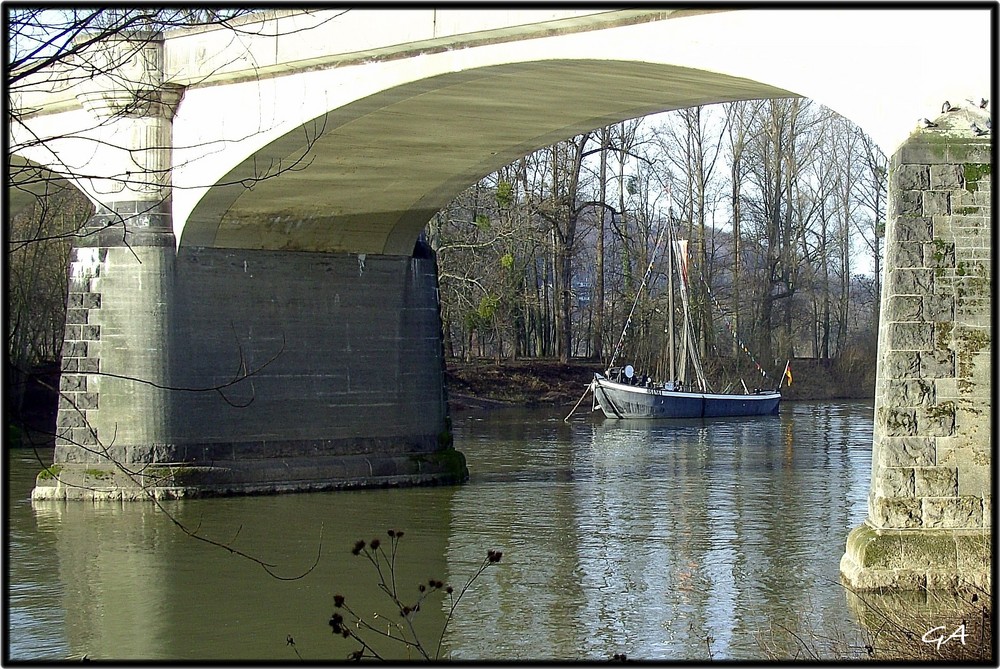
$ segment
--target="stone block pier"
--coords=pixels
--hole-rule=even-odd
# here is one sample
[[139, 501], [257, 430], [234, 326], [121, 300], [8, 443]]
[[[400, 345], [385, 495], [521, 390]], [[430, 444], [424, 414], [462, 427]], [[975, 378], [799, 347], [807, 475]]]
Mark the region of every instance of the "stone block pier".
[[985, 126], [985, 120], [965, 109], [936, 118], [937, 127], [916, 131], [891, 159], [889, 179], [890, 214], [886, 231], [886, 272], [883, 287], [876, 389], [872, 474], [867, 520], [850, 534], [840, 568], [846, 585], [856, 590], [990, 590], [991, 539], [991, 306], [993, 295], [991, 256], [991, 147], [989, 135], [977, 136], [969, 129], [970, 118]]

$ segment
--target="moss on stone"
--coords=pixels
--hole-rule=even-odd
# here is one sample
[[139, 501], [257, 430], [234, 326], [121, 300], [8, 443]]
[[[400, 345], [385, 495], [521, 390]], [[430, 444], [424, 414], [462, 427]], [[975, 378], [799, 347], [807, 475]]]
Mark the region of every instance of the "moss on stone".
[[901, 558], [901, 547], [897, 537], [890, 535], [880, 535], [873, 529], [865, 524], [851, 533], [848, 538], [848, 552], [855, 556], [859, 565], [865, 568], [894, 568], [899, 566]]
[[143, 469], [141, 473], [145, 475], [148, 478], [160, 479], [169, 478], [174, 474], [172, 468], [159, 466], [151, 466]]
[[984, 349], [990, 346], [990, 335], [984, 330], [967, 330], [956, 338], [958, 364], [957, 385], [960, 392], [969, 392], [975, 387], [971, 380], [974, 356]]
[[453, 448], [448, 447], [427, 455], [425, 459], [441, 471], [447, 480], [458, 482], [462, 482], [468, 479], [469, 474], [466, 459], [463, 453]]
[[934, 330], [937, 336], [936, 347], [937, 350], [947, 350], [950, 348], [952, 332], [953, 332], [953, 322], [949, 321], [939, 321], [934, 323]]
[[967, 362], [971, 362], [971, 357], [990, 345], [990, 335], [984, 330], [968, 330], [958, 337], [959, 347], [959, 358], [963, 357], [968, 358]]
[[955, 403], [951, 401], [946, 401], [939, 404], [931, 406], [927, 408], [927, 415], [931, 418], [937, 419], [953, 417], [956, 409]]
[[925, 529], [920, 531], [908, 533], [903, 537], [903, 558], [905, 562], [905, 567], [921, 570], [932, 568], [953, 570], [957, 569], [955, 537], [954, 532], [947, 530], [935, 530]]
[[883, 416], [885, 429], [884, 434], [888, 436], [910, 436], [915, 434], [916, 424], [916, 420], [913, 409], [903, 409], [887, 408], [884, 412]]
[[983, 533], [978, 533], [974, 534], [960, 534], [955, 537], [956, 544], [958, 549], [960, 562], [963, 558], [976, 561], [984, 565], [988, 565], [992, 554], [991, 547], [991, 542], [989, 534]]
[[173, 467], [165, 466], [153, 466], [145, 468], [142, 472], [146, 480], [146, 485], [151, 485], [159, 487], [179, 487], [187, 485], [195, 485], [199, 482], [202, 471], [206, 468], [190, 466]]
[[63, 467], [57, 464], [54, 464], [42, 470], [37, 476], [37, 481], [52, 480], [57, 478]]
[[955, 296], [959, 298], [973, 297], [978, 298], [991, 298], [992, 287], [988, 269], [980, 263], [968, 263], [960, 262], [956, 268], [956, 274], [964, 280], [955, 283]]
[[[954, 530], [925, 528], [918, 531], [876, 530], [867, 525], [863, 525], [850, 532], [847, 541], [846, 552], [863, 571], [882, 573], [882, 579], [893, 581], [893, 574], [901, 574], [905, 572], [924, 573], [930, 570], [956, 574], [959, 567], [958, 560], [972, 561], [977, 559], [981, 561], [984, 554], [983, 542], [971, 539]], [[906, 590], [908, 579], [901, 579], [896, 587]]]
[[934, 248], [932, 255], [933, 259], [938, 262], [943, 261], [954, 248], [954, 245], [944, 241], [938, 238], [934, 238], [932, 241]]
[[966, 190], [970, 192], [974, 192], [978, 190], [978, 182], [991, 174], [991, 165], [988, 163], [968, 163], [964, 165], [964, 173], [966, 185]]
[[919, 135], [919, 139], [916, 144], [920, 149], [924, 149], [928, 151], [937, 158], [942, 159], [946, 157], [947, 151], [953, 142], [953, 138], [947, 134], [928, 132], [924, 132]]
[[182, 467], [178, 468], [170, 468], [164, 479], [169, 485], [177, 486], [192, 485], [197, 483], [200, 475], [200, 470], [190, 467]]

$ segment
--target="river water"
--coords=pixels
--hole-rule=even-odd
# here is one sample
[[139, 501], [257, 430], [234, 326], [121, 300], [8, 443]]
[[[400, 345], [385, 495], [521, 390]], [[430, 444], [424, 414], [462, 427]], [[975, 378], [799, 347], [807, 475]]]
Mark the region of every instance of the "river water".
[[[375, 625], [393, 629], [401, 618], [378, 589], [373, 565], [351, 552], [356, 540], [377, 537], [388, 547], [387, 529], [403, 530], [396, 558], [396, 582], [407, 601], [418, 598], [418, 584], [437, 579], [453, 585], [456, 595], [492, 549], [504, 556], [470, 585], [449, 624], [439, 654], [454, 659], [609, 659], [620, 653], [631, 659], [766, 659], [777, 648], [794, 655], [794, 638], [856, 640], [857, 627], [837, 578], [848, 532], [864, 520], [871, 465], [872, 407], [864, 402], [785, 403], [776, 417], [679, 421], [610, 421], [582, 410], [564, 424], [565, 409], [524, 409], [458, 413], [454, 415], [456, 445], [467, 457], [472, 478], [467, 485], [176, 501], [163, 505], [30, 502], [30, 490], [40, 465], [31, 450], [8, 452], [8, 658], [30, 660], [77, 658], [139, 660], [321, 660], [343, 658], [358, 645], [333, 635], [329, 624], [335, 593]], [[440, 592], [428, 597], [416, 617], [424, 645], [433, 655], [446, 609]], [[224, 547], [191, 538], [177, 524]], [[406, 652], [383, 644], [379, 649], [406, 658]]]

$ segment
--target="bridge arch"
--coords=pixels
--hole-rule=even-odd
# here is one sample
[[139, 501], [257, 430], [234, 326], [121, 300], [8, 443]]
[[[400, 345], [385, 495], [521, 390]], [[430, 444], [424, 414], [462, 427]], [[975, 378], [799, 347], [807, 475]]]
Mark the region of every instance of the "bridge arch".
[[[435, 213], [475, 181], [524, 155], [565, 138], [615, 122], [694, 105], [747, 99], [796, 96], [792, 92], [757, 82], [679, 66], [645, 62], [589, 59], [521, 62], [446, 73], [396, 86], [312, 118], [246, 157], [207, 192], [187, 218], [180, 245], [408, 255], [419, 232]], [[377, 193], [378, 198], [358, 203], [359, 192]], [[261, 165], [280, 173], [261, 177]]]
[[[292, 59], [278, 37], [269, 46], [284, 62], [255, 62], [253, 72], [222, 86], [189, 85], [175, 123], [174, 226], [181, 245], [347, 251], [390, 254], [409, 253], [413, 238], [426, 221], [464, 187], [522, 155], [583, 130], [650, 113], [734, 99], [800, 96], [818, 101], [857, 123], [890, 155], [922, 115], [932, 115], [945, 97], [969, 97], [985, 65], [972, 58], [968, 68], [950, 68], [926, 46], [943, 34], [973, 34], [989, 44], [988, 26], [973, 25], [962, 13], [822, 10], [763, 10], [759, 11], [607, 13], [576, 19], [592, 25], [583, 28], [557, 23], [514, 42], [502, 31], [472, 34], [456, 46], [443, 46], [415, 26], [406, 33], [423, 37], [405, 46], [324, 56], [307, 45]], [[219, 137], [225, 138], [211, 160], [198, 158], [196, 149]], [[219, 109], [246, 104], [244, 123]], [[410, 157], [420, 166], [408, 171], [399, 167]], [[407, 29], [386, 18], [388, 32]], [[877, 77], [873, 62], [888, 75]], [[780, 28], [791, 20], [795, 31]]]
[[[93, 170], [83, 185], [143, 231], [132, 240], [93, 238], [76, 253], [70, 296], [79, 327], [67, 328], [62, 388], [72, 401], [60, 411], [55, 462], [65, 466], [59, 485], [39, 481], [35, 497], [137, 495], [136, 481], [92, 479], [90, 471], [109, 453], [87, 447], [112, 441], [118, 461], [179, 465], [157, 484], [158, 494], [247, 492], [455, 480], [468, 474], [462, 457], [452, 448], [444, 390], [434, 261], [410, 255], [413, 238], [430, 217], [465, 186], [532, 149], [624, 118], [730, 99], [803, 96], [854, 120], [891, 156], [886, 259], [869, 515], [849, 539], [841, 573], [857, 588], [952, 586], [972, 572], [974, 583], [988, 586], [990, 480], [987, 419], [990, 403], [990, 143], [969, 122], [981, 105], [937, 117], [942, 101], [987, 97], [996, 11], [835, 9], [710, 11], [646, 10], [518, 12], [420, 9], [390, 13], [276, 10], [229, 33], [191, 29], [157, 42], [164, 66], [142, 91], [162, 98], [123, 118], [98, 98], [120, 87], [26, 91], [20, 108], [38, 110], [24, 120], [57, 158], [35, 160]], [[166, 395], [165, 388], [212, 389], [252, 366], [257, 371], [243, 390], [255, 403], [250, 413], [214, 393]], [[915, 132], [920, 116], [938, 119], [940, 125]], [[71, 473], [80, 485], [62, 485]]]

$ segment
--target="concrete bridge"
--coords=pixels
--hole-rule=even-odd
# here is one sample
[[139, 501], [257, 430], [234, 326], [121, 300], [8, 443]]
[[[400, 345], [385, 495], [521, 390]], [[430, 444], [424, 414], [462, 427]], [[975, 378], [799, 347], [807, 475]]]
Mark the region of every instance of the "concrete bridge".
[[[24, 116], [10, 127], [12, 176], [25, 190], [8, 189], [13, 208], [23, 201], [34, 175], [52, 173], [88, 195], [96, 211], [72, 258], [55, 467], [40, 475], [33, 497], [119, 499], [459, 481], [466, 475], [465, 459], [452, 447], [445, 395], [434, 260], [417, 239], [428, 220], [468, 185], [525, 154], [580, 132], [649, 113], [732, 100], [805, 95], [861, 125], [892, 158], [872, 480], [867, 522], [849, 537], [841, 572], [853, 587], [950, 587], [988, 584], [990, 520], [990, 141], [969, 131], [969, 119], [987, 115], [964, 100], [989, 96], [992, 9], [633, 10], [283, 10], [221, 26], [108, 40], [90, 58], [111, 65], [95, 74], [82, 67], [42, 73], [12, 99]], [[941, 116], [937, 128], [916, 130], [918, 117], [936, 118], [946, 98], [964, 109]]]

